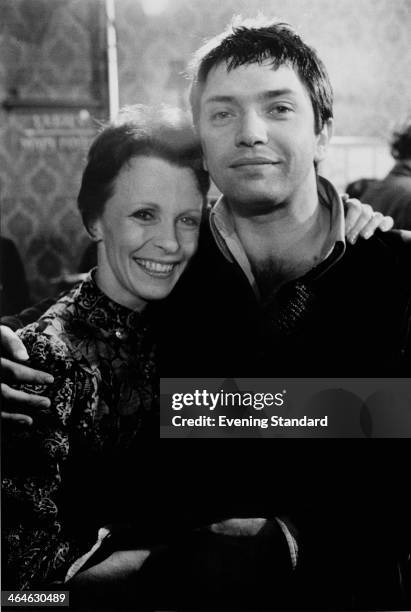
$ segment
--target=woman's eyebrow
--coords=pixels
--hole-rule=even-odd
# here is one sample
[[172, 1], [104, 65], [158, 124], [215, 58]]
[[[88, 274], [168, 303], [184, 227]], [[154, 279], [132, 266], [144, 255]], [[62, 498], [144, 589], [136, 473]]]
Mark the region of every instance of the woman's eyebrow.
[[154, 208], [160, 208], [158, 204], [158, 203], [148, 200], [141, 199], [141, 200], [131, 202], [131, 205], [137, 207], [148, 206]]

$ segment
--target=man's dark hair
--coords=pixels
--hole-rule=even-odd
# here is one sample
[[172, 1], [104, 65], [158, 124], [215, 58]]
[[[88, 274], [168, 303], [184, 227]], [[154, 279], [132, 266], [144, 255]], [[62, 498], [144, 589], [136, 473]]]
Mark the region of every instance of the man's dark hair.
[[399, 160], [406, 159], [411, 159], [411, 121], [406, 124], [404, 128], [395, 132], [394, 132], [392, 141], [391, 146], [391, 153], [394, 158]]
[[321, 130], [325, 122], [333, 116], [333, 94], [327, 71], [313, 48], [304, 43], [300, 36], [287, 23], [262, 21], [261, 19], [240, 21], [236, 17], [226, 31], [207, 42], [196, 52], [190, 65], [192, 80], [190, 99], [194, 123], [198, 124], [201, 93], [211, 69], [225, 62], [229, 71], [243, 65], [270, 61], [273, 69], [277, 69], [282, 65], [288, 65], [295, 70], [309, 94], [314, 112], [316, 134]]
[[141, 156], [160, 158], [179, 167], [186, 167], [191, 169], [197, 182], [198, 188], [205, 201], [210, 184], [208, 173], [203, 169], [201, 149], [198, 138], [187, 115], [178, 109], [163, 107], [148, 107], [141, 104], [122, 109], [116, 120], [104, 127], [94, 140], [88, 154], [88, 162], [83, 174], [78, 200], [78, 204], [86, 230], [90, 230], [90, 224], [102, 214], [107, 201], [114, 193], [115, 180], [123, 168], [134, 158]]

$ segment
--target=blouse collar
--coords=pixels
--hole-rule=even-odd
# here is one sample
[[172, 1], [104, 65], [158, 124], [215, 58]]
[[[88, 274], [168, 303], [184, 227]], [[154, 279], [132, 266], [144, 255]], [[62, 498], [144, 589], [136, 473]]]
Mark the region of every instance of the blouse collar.
[[132, 310], [116, 302], [107, 296], [98, 286], [95, 280], [96, 272], [96, 267], [87, 274], [85, 279], [79, 286], [75, 292], [73, 298], [76, 304], [78, 317], [92, 327], [104, 332], [115, 335], [119, 339], [123, 339], [128, 336], [131, 332], [140, 331], [147, 326], [148, 320], [146, 309], [142, 312]]

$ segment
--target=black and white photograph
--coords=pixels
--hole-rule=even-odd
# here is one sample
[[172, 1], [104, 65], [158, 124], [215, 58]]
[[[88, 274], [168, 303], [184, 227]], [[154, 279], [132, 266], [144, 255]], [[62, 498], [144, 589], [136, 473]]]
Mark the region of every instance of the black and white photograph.
[[409, 460], [411, 424], [411, 0], [62, 0], [0, 0], [0, 234], [1, 458], [1, 602], [3, 609], [56, 607], [72, 610], [346, 611], [411, 610], [411, 519]]

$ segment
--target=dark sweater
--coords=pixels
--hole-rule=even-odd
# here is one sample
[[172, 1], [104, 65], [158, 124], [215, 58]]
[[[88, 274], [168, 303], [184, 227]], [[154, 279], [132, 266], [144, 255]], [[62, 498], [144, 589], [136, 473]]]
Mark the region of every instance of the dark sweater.
[[344, 255], [324, 273], [313, 270], [301, 278], [287, 283], [275, 294], [263, 303], [258, 302], [247, 279], [237, 264], [229, 262], [218, 249], [208, 229], [204, 228], [201, 245], [196, 258], [187, 274], [161, 309], [163, 362], [161, 369], [162, 376], [199, 377], [377, 377], [408, 376], [411, 362], [411, 233], [394, 231], [382, 234], [378, 232], [369, 241], [360, 240], [353, 246], [348, 244]]

